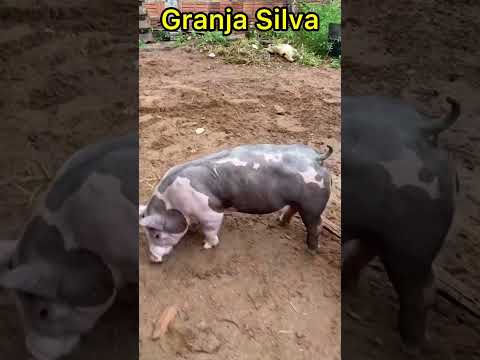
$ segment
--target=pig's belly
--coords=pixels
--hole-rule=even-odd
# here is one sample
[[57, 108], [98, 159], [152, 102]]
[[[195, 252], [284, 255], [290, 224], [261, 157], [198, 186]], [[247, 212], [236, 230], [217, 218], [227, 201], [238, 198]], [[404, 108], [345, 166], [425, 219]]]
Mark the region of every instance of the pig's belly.
[[222, 199], [222, 208], [238, 212], [252, 214], [267, 214], [275, 212], [279, 210], [290, 203], [287, 199], [288, 197], [278, 189], [266, 186], [262, 186], [261, 188], [253, 186], [247, 186], [239, 192], [229, 192]]
[[278, 211], [288, 204], [286, 203], [256, 203], [248, 204], [244, 202], [234, 202], [225, 209], [229, 210], [242, 213], [253, 214], [269, 214]]
[[303, 202], [307, 200], [305, 195], [320, 195], [321, 188], [319, 188], [319, 194], [313, 193], [311, 187], [307, 189], [307, 184], [298, 172], [292, 172], [279, 165], [277, 166], [262, 167], [257, 170], [247, 168], [245, 169], [229, 172], [224, 170], [221, 174], [229, 176], [223, 176], [220, 183], [218, 183], [212, 188], [213, 201], [220, 200], [220, 207], [224, 209], [231, 209], [239, 212], [251, 214], [266, 214], [275, 212], [281, 209], [287, 205], [301, 206]]

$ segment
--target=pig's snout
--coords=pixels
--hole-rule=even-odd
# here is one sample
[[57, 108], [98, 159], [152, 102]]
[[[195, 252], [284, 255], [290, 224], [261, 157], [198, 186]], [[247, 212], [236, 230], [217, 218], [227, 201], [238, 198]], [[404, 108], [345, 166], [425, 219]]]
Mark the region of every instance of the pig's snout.
[[150, 244], [149, 249], [150, 255], [149, 253], [150, 260], [151, 262], [156, 263], [162, 263], [163, 261], [163, 257], [171, 252], [172, 248], [173, 247], [167, 247], [157, 246], [153, 244]]
[[56, 338], [45, 337], [29, 331], [26, 336], [26, 344], [29, 354], [29, 359], [38, 360], [56, 360], [69, 353], [75, 347], [79, 340], [79, 336], [68, 336]]

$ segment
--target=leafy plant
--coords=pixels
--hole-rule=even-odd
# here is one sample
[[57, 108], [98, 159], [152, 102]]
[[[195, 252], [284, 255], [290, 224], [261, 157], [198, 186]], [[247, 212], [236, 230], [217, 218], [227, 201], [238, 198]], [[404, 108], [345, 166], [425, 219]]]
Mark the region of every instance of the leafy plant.
[[175, 46], [177, 46], [178, 47], [183, 45], [188, 42], [192, 38], [187, 34], [183, 34], [183, 33], [175, 37]]
[[227, 37], [226, 37], [219, 31], [214, 31], [212, 32], [207, 32], [200, 38], [199, 43], [201, 45], [206, 45], [204, 44], [213, 45], [226, 45], [228, 42]]
[[296, 48], [299, 53], [298, 62], [306, 66], [318, 66], [326, 63], [335, 68], [340, 68], [340, 58], [327, 58], [332, 46], [328, 39], [328, 31], [329, 23], [341, 23], [341, 0], [333, 0], [323, 5], [304, 3], [300, 3], [299, 10], [303, 12], [314, 12], [318, 14], [320, 19], [320, 29], [316, 31], [307, 31], [303, 29], [296, 31], [290, 29], [286, 31], [272, 31], [263, 32], [251, 30], [246, 34], [246, 38], [242, 40], [228, 41], [228, 38], [218, 31], [200, 34], [194, 33], [190, 35], [182, 34], [178, 35], [175, 40], [176, 46], [181, 46], [189, 42], [199, 48], [223, 57], [225, 61], [230, 63], [255, 64], [268, 63], [271, 58], [263, 45], [270, 43], [287, 43]]
[[332, 58], [330, 62], [331, 67], [336, 68], [337, 68], [337, 69], [341, 67], [341, 56], [337, 58]]
[[308, 31], [304, 30], [296, 31], [289, 30], [286, 37], [295, 45], [302, 44], [308, 49], [317, 55], [322, 56], [327, 56], [330, 50], [331, 45], [328, 40], [328, 27], [329, 23], [341, 23], [341, 0], [333, 0], [328, 3], [322, 5], [303, 3], [299, 6], [302, 12], [314, 12], [318, 14], [320, 19], [319, 31]]
[[323, 63], [323, 59], [311, 51], [304, 47], [303, 47], [299, 49], [298, 48], [299, 54], [299, 58], [298, 62], [303, 65], [308, 66], [318, 66], [322, 64]]
[[168, 32], [163, 30], [161, 31], [155, 31], [153, 35], [154, 35], [155, 42], [156, 41], [168, 41], [170, 38], [170, 36]]
[[[322, 59], [327, 58], [332, 46], [328, 39], [328, 31], [329, 23], [341, 23], [341, 0], [333, 0], [323, 5], [304, 3], [300, 3], [299, 10], [302, 12], [314, 12], [318, 14], [320, 19], [320, 27], [318, 31], [307, 31], [303, 29], [296, 31], [290, 29], [286, 31], [270, 31], [258, 33], [259, 39], [269, 40], [274, 43], [288, 43], [297, 48], [300, 54], [300, 63], [311, 66], [316, 66], [323, 63]], [[332, 66], [336, 67], [340, 67], [340, 59], [332, 61]]]

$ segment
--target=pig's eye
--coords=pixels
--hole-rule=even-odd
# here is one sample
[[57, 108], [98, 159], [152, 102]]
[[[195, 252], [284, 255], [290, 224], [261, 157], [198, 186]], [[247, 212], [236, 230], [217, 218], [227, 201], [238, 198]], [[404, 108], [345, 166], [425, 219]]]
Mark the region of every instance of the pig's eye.
[[40, 318], [44, 320], [45, 319], [48, 317], [48, 310], [46, 308], [42, 308], [39, 313]]
[[157, 238], [159, 238], [159, 234], [155, 234], [155, 238], [159, 239]]

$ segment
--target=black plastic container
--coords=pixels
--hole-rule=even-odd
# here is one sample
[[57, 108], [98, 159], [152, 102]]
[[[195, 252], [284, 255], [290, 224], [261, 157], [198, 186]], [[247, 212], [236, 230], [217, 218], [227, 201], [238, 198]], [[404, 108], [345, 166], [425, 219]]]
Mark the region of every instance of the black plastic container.
[[341, 54], [341, 24], [331, 23], [329, 23], [328, 28], [328, 40], [331, 47], [330, 46], [329, 56], [334, 57], [339, 57]]

